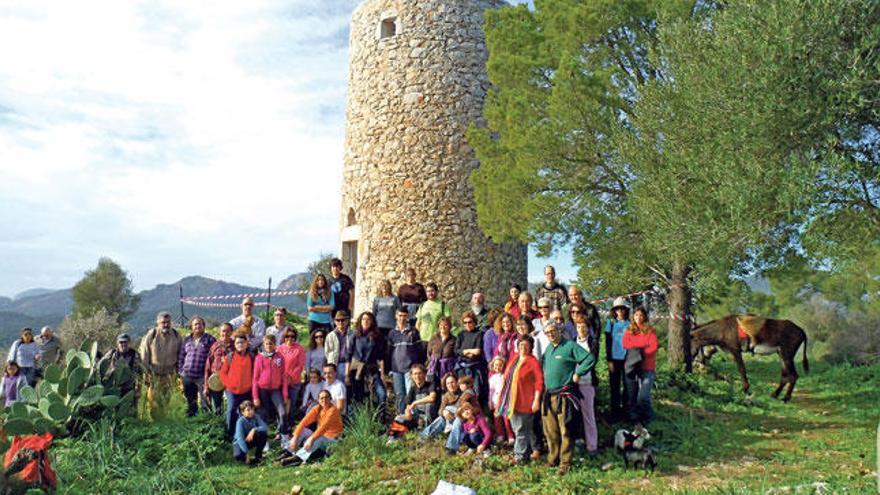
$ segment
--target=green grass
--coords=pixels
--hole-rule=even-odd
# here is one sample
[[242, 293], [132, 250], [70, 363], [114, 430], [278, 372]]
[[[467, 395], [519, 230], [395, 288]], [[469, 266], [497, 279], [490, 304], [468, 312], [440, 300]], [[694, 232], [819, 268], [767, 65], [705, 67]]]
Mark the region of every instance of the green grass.
[[[472, 487], [481, 494], [540, 493], [641, 493], [720, 494], [764, 493], [773, 488], [803, 486], [797, 493], [812, 493], [804, 486], [823, 481], [833, 493], [876, 493], [877, 481], [871, 474], [876, 468], [875, 438], [880, 409], [879, 367], [832, 366], [814, 358], [812, 374], [802, 375], [789, 405], [768, 397], [780, 375], [777, 358], [749, 358], [747, 362], [754, 395], [744, 397], [732, 361], [718, 355], [707, 373], [675, 376], [660, 368], [654, 397], [658, 419], [650, 428], [659, 459], [658, 472], [646, 478], [641, 471], [624, 471], [619, 457], [609, 447], [614, 428], [600, 422], [600, 441], [607, 447], [597, 460], [578, 459], [573, 470], [564, 478], [538, 464], [512, 468], [506, 448], [481, 462], [465, 457], [447, 458], [439, 441], [421, 445], [412, 438], [386, 447], [380, 427], [369, 421], [369, 410], [355, 414], [344, 439], [335, 446], [332, 457], [313, 466], [285, 469], [269, 464], [253, 469], [232, 463], [229, 445], [221, 441], [222, 420], [208, 416], [150, 424], [133, 421], [115, 429], [101, 423], [80, 440], [62, 440], [54, 451], [63, 493], [288, 493], [293, 484], [303, 485], [308, 493], [319, 493], [327, 486], [343, 484], [348, 493], [431, 493], [439, 478]], [[600, 384], [599, 408], [604, 411], [607, 389]], [[606, 462], [614, 466], [605, 472], [599, 468]]]

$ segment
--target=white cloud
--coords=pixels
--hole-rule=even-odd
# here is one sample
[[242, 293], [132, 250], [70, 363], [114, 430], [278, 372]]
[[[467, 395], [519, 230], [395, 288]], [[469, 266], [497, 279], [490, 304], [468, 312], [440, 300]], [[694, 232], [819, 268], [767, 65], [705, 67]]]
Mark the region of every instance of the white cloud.
[[343, 147], [349, 17], [359, 0], [267, 0], [199, 2], [117, 0], [65, 2], [46, 0], [23, 0], [0, 4], [0, 121], [0, 220], [9, 234], [0, 237], [0, 295], [38, 286], [69, 287], [104, 254], [116, 258], [130, 271], [139, 290], [195, 273], [261, 286], [269, 275], [280, 277], [304, 268], [319, 252], [336, 249]]

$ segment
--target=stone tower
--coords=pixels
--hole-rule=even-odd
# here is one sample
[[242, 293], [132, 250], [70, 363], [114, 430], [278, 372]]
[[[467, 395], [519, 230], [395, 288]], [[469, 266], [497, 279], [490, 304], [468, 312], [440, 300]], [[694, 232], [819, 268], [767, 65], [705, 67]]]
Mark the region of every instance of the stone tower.
[[389, 279], [396, 293], [406, 268], [414, 267], [421, 282], [435, 281], [457, 317], [467, 307], [471, 292], [484, 291], [489, 305], [502, 305], [511, 284], [527, 285], [527, 248], [523, 244], [499, 245], [488, 239], [477, 226], [474, 196], [468, 175], [480, 165], [464, 137], [469, 124], [482, 122], [481, 112], [489, 83], [486, 71], [487, 50], [483, 30], [483, 11], [506, 4], [500, 0], [365, 0], [353, 13], [350, 40], [350, 68], [342, 206], [342, 258], [356, 285], [355, 312], [368, 309], [381, 281]]

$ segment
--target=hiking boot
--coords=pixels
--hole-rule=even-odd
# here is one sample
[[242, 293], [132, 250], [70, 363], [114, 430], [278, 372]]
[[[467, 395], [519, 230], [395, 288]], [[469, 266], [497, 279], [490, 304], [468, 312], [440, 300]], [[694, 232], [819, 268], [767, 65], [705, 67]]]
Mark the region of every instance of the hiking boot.
[[561, 465], [558, 470], [557, 472], [559, 476], [563, 476], [567, 474], [570, 470], [570, 466], [568, 465]]
[[304, 463], [301, 458], [297, 456], [291, 456], [286, 458], [281, 461], [281, 465], [284, 467], [298, 466]]
[[451, 456], [455, 456], [458, 452], [456, 450], [449, 448], [444, 449], [446, 450], [447, 455]]
[[533, 451], [530, 456], [531, 459], [534, 460], [539, 460], [541, 456], [541, 453], [538, 451]]
[[256, 457], [248, 461], [247, 465], [250, 467], [255, 467], [261, 464], [262, 462], [262, 458], [260, 457]]

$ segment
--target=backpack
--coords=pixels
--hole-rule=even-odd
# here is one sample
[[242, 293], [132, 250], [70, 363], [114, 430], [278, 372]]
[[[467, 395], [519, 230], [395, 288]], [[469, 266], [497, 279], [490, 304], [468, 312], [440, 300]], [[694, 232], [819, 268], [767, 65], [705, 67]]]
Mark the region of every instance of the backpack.
[[48, 453], [53, 437], [51, 433], [46, 433], [42, 435], [32, 435], [24, 437], [15, 436], [10, 447], [7, 451], [4, 458], [4, 466], [7, 476], [14, 476], [29, 486], [38, 487], [43, 490], [55, 489], [57, 485], [57, 478], [52, 468]]

